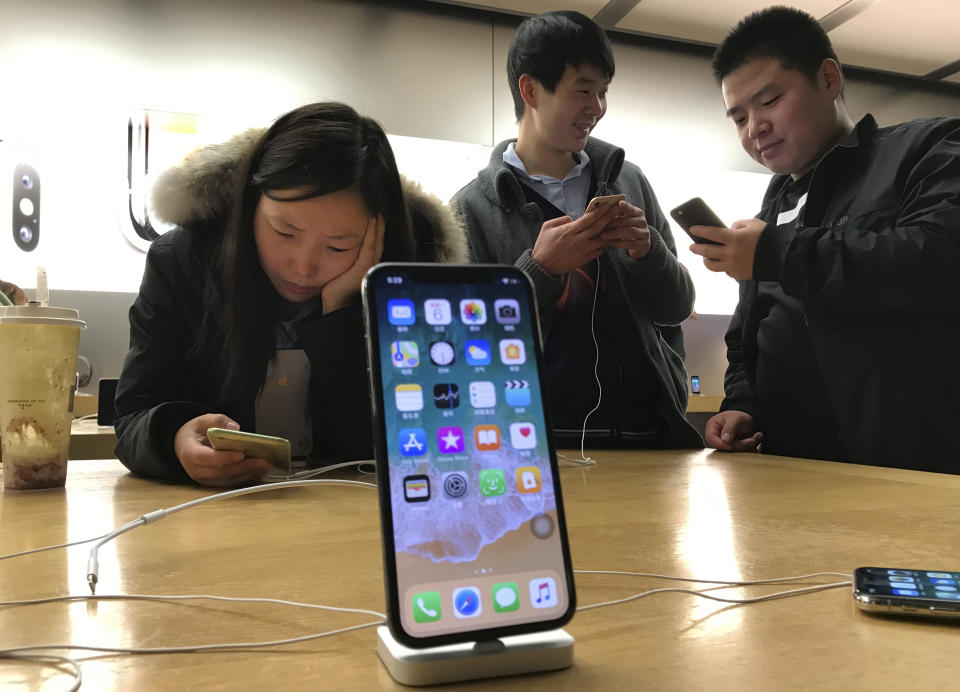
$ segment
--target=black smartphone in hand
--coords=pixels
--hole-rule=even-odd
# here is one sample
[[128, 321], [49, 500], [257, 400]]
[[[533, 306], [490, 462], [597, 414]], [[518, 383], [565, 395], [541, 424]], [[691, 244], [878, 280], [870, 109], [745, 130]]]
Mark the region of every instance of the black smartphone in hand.
[[543, 386], [543, 363], [533, 286], [525, 274], [507, 265], [378, 264], [368, 272], [361, 287], [367, 340], [389, 626], [395, 639], [408, 647], [428, 647], [554, 629], [568, 622], [575, 611], [575, 594], [558, 470]]
[[700, 197], [695, 197], [671, 210], [670, 214], [678, 224], [696, 243], [711, 244], [722, 244], [693, 234], [689, 230], [692, 226], [699, 225], [727, 228], [727, 226]]

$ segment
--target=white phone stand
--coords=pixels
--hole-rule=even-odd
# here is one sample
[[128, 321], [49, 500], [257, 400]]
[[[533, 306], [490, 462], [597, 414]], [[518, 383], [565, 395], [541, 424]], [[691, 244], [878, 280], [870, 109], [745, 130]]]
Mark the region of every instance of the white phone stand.
[[574, 638], [562, 629], [504, 637], [500, 639], [482, 642], [471, 642], [421, 649], [408, 648], [396, 640], [385, 625], [377, 628], [378, 638], [378, 655], [393, 679], [404, 685], [422, 686], [568, 668], [573, 664]]

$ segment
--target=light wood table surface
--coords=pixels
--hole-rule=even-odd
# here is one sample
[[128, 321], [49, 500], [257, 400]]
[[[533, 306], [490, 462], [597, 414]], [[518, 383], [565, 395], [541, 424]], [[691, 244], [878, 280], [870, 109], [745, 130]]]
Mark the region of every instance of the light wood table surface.
[[[627, 570], [720, 579], [768, 578], [822, 571], [849, 572], [862, 565], [941, 569], [960, 569], [960, 477], [753, 455], [700, 452], [596, 452], [597, 466], [561, 471], [575, 569]], [[744, 606], [730, 606], [679, 593], [658, 594], [623, 605], [578, 613], [567, 629], [576, 639], [575, 666], [564, 671], [457, 686], [472, 689], [587, 690], [821, 690], [956, 689], [958, 625], [871, 617], [856, 610], [848, 587], [804, 596]], [[101, 550], [99, 593], [258, 596], [383, 610], [383, 595], [376, 491], [367, 488], [322, 486], [274, 491], [206, 505], [134, 530]], [[262, 604], [87, 601], [0, 609], [0, 647], [59, 642], [150, 647], [287, 638], [365, 622], [370, 618]], [[241, 689], [397, 689], [375, 654], [375, 630], [367, 629], [313, 642], [256, 651], [170, 655], [81, 655], [85, 690]], [[71, 464], [66, 490], [3, 494], [0, 498], [0, 554], [98, 535], [151, 511], [210, 494], [197, 487], [167, 485], [131, 477], [115, 459]], [[6, 600], [86, 593], [86, 546], [0, 562], [0, 595]], [[591, 604], [674, 583], [661, 580], [620, 576], [577, 575], [579, 604]], [[0, 661], [0, 688], [16, 682], [29, 689], [68, 689], [69, 677], [35, 665]], [[755, 595], [791, 587], [755, 586], [716, 593]]]
[[689, 413], [717, 413], [724, 397], [719, 395], [694, 395], [689, 395], [686, 410]]

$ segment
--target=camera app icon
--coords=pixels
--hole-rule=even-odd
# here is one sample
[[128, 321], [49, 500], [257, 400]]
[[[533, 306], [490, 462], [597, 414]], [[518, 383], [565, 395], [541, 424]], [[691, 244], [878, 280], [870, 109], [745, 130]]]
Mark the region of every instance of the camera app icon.
[[513, 299], [499, 299], [495, 301], [494, 310], [497, 321], [501, 324], [516, 324], [520, 322], [520, 312], [518, 300]]

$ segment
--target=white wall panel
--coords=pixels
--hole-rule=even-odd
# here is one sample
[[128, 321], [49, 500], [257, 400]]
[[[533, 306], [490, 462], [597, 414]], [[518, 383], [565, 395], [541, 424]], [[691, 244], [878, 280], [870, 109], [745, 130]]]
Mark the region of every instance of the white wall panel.
[[[244, 127], [267, 125], [276, 116], [300, 104], [325, 99], [342, 100], [380, 121], [390, 133], [488, 146], [492, 140], [491, 29], [489, 23], [360, 3], [281, 0], [274, 2], [127, 2], [102, 0], [87, 2], [4, 2], [0, 24], [0, 92], [4, 95], [0, 116], [0, 206], [9, 210], [12, 166], [21, 159], [37, 165], [42, 182], [41, 237], [37, 250], [26, 254], [13, 246], [6, 214], [0, 228], [0, 276], [32, 287], [37, 263], [46, 265], [54, 288], [105, 291], [135, 291], [139, 285], [144, 257], [124, 240], [128, 114], [144, 108], [199, 114], [201, 142], [220, 141]], [[443, 174], [443, 158], [433, 146], [437, 175]]]

